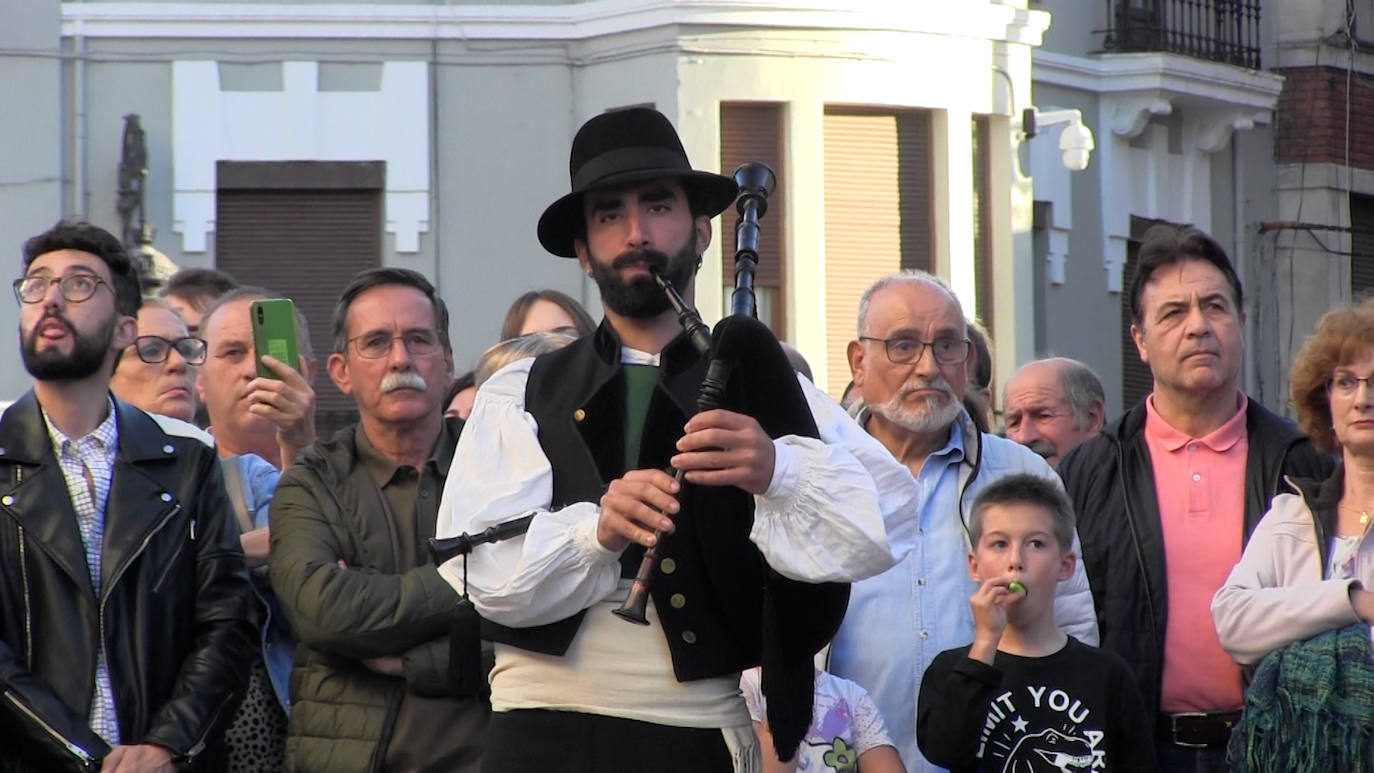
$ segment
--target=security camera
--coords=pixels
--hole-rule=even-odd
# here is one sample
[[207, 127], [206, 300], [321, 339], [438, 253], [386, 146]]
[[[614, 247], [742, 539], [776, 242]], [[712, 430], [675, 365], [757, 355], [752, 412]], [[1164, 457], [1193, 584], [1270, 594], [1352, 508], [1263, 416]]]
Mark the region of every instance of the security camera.
[[1083, 123], [1080, 111], [1075, 109], [1054, 110], [1042, 112], [1032, 107], [1023, 112], [1023, 133], [1026, 138], [1033, 138], [1042, 128], [1058, 124], [1064, 124], [1059, 141], [1064, 166], [1072, 171], [1081, 171], [1086, 168], [1095, 145], [1092, 133]]
[[1071, 171], [1082, 171], [1088, 166], [1090, 155], [1095, 146], [1093, 136], [1090, 130], [1081, 123], [1077, 122], [1071, 122], [1062, 130], [1058, 145], [1062, 153], [1064, 166]]

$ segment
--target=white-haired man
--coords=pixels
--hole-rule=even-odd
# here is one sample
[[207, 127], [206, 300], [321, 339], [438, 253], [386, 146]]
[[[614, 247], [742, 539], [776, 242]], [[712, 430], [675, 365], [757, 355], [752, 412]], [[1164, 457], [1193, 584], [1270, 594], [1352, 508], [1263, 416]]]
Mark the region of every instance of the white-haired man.
[[[1058, 481], [1045, 461], [1018, 443], [977, 431], [962, 404], [973, 359], [964, 313], [956, 296], [937, 278], [925, 272], [909, 271], [879, 279], [865, 292], [860, 305], [857, 338], [848, 344], [848, 358], [860, 399], [850, 410], [860, 424], [904, 465], [919, 489], [918, 507], [910, 514], [917, 522], [917, 547], [899, 563], [878, 576], [854, 584], [847, 614], [831, 652], [830, 670], [863, 686], [871, 693], [909, 770], [939, 770], [922, 757], [916, 743], [916, 701], [923, 672], [940, 651], [971, 642], [975, 630], [968, 600], [977, 588], [968, 573], [967, 506], [982, 488], [1003, 476], [1027, 472]], [[1056, 593], [1056, 621], [1072, 636], [1093, 645], [1098, 639], [1089, 586], [1080, 565], [1069, 580], [1053, 588], [1028, 587], [1028, 593]]]

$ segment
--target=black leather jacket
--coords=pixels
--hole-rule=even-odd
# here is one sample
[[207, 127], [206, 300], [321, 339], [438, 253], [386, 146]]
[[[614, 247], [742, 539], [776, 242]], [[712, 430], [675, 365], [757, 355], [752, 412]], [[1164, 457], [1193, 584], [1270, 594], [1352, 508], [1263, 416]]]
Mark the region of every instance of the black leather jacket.
[[[1167, 618], [1167, 596], [1163, 536], [1151, 459], [1144, 435], [1146, 410], [1142, 401], [1101, 433], [1073, 450], [1058, 467], [1077, 515], [1084, 565], [1096, 606], [1102, 647], [1117, 652], [1131, 667], [1150, 714], [1158, 711]], [[1293, 423], [1274, 414], [1253, 399], [1248, 401], [1246, 421], [1248, 451], [1245, 479], [1235, 483], [1244, 487], [1245, 508], [1243, 541], [1247, 541], [1275, 494], [1285, 489], [1284, 476], [1324, 479], [1334, 466], [1334, 459], [1321, 455]]]
[[213, 765], [215, 741], [241, 695], [255, 644], [252, 593], [214, 450], [196, 439], [168, 434], [152, 417], [126, 403], [117, 402], [118, 448], [106, 510], [100, 599], [95, 598], [76, 517], [35, 396], [31, 391], [0, 416], [0, 690], [0, 770], [96, 770], [109, 747], [88, 727], [98, 649], [104, 647], [123, 744], [157, 744], [170, 750], [179, 767]]

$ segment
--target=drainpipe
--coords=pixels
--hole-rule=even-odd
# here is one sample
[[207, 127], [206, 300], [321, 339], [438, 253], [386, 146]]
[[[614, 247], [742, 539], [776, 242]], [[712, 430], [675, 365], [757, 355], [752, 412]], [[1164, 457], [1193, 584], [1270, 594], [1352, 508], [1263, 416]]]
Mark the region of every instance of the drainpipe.
[[[1244, 219], [1244, 194], [1241, 157], [1239, 147], [1240, 135], [1238, 131], [1232, 135], [1231, 145], [1234, 220], [1234, 253], [1238, 271], [1244, 282], [1250, 279], [1247, 273], [1253, 265], [1246, 243], [1246, 231]], [[1243, 341], [1245, 349], [1244, 366], [1244, 391], [1257, 399], [1264, 397], [1258, 394], [1259, 385], [1258, 372], [1258, 351], [1255, 331], [1258, 322], [1254, 308], [1255, 297], [1252, 291], [1243, 327]], [[1260, 285], [1255, 281], [1254, 285], [1257, 290]]]
[[72, 177], [75, 214], [83, 218], [89, 217], [88, 208], [88, 193], [86, 176], [88, 159], [87, 120], [87, 76], [86, 72], [87, 42], [84, 33], [84, 20], [78, 18], [75, 29], [75, 39], [76, 55], [74, 67], [74, 145], [75, 157]]

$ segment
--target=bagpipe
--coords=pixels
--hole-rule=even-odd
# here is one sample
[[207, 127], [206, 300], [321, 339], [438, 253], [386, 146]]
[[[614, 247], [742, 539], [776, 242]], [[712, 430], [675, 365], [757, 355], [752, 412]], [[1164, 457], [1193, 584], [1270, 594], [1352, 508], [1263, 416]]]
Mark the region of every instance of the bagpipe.
[[[775, 185], [774, 172], [762, 163], [747, 163], [735, 170], [734, 179], [738, 185], [734, 290], [731, 297], [731, 312], [711, 330], [668, 280], [655, 271], [652, 278], [665, 293], [694, 349], [708, 361], [695, 403], [697, 412], [723, 408], [752, 417], [771, 439], [791, 435], [814, 438], [820, 436], [799, 380], [780, 344], [769, 328], [758, 320], [754, 278], [759, 261], [760, 219], [766, 214], [769, 196]], [[776, 752], [783, 761], [793, 758], [811, 723], [814, 685], [813, 656], [835, 636], [847, 606], [850, 586], [840, 583], [806, 583], [787, 579], [765, 566], [761, 575], [763, 588], [745, 590], [758, 593], [760, 632], [747, 638], [758, 641], [757, 661], [761, 666], [761, 684]], [[614, 613], [627, 621], [647, 626], [647, 607], [665, 539], [658, 539], [645, 550], [625, 601]], [[521, 535], [529, 527], [530, 515], [477, 534], [430, 540], [431, 551], [439, 564], [480, 544]], [[673, 475], [681, 485], [683, 472], [675, 470]]]

